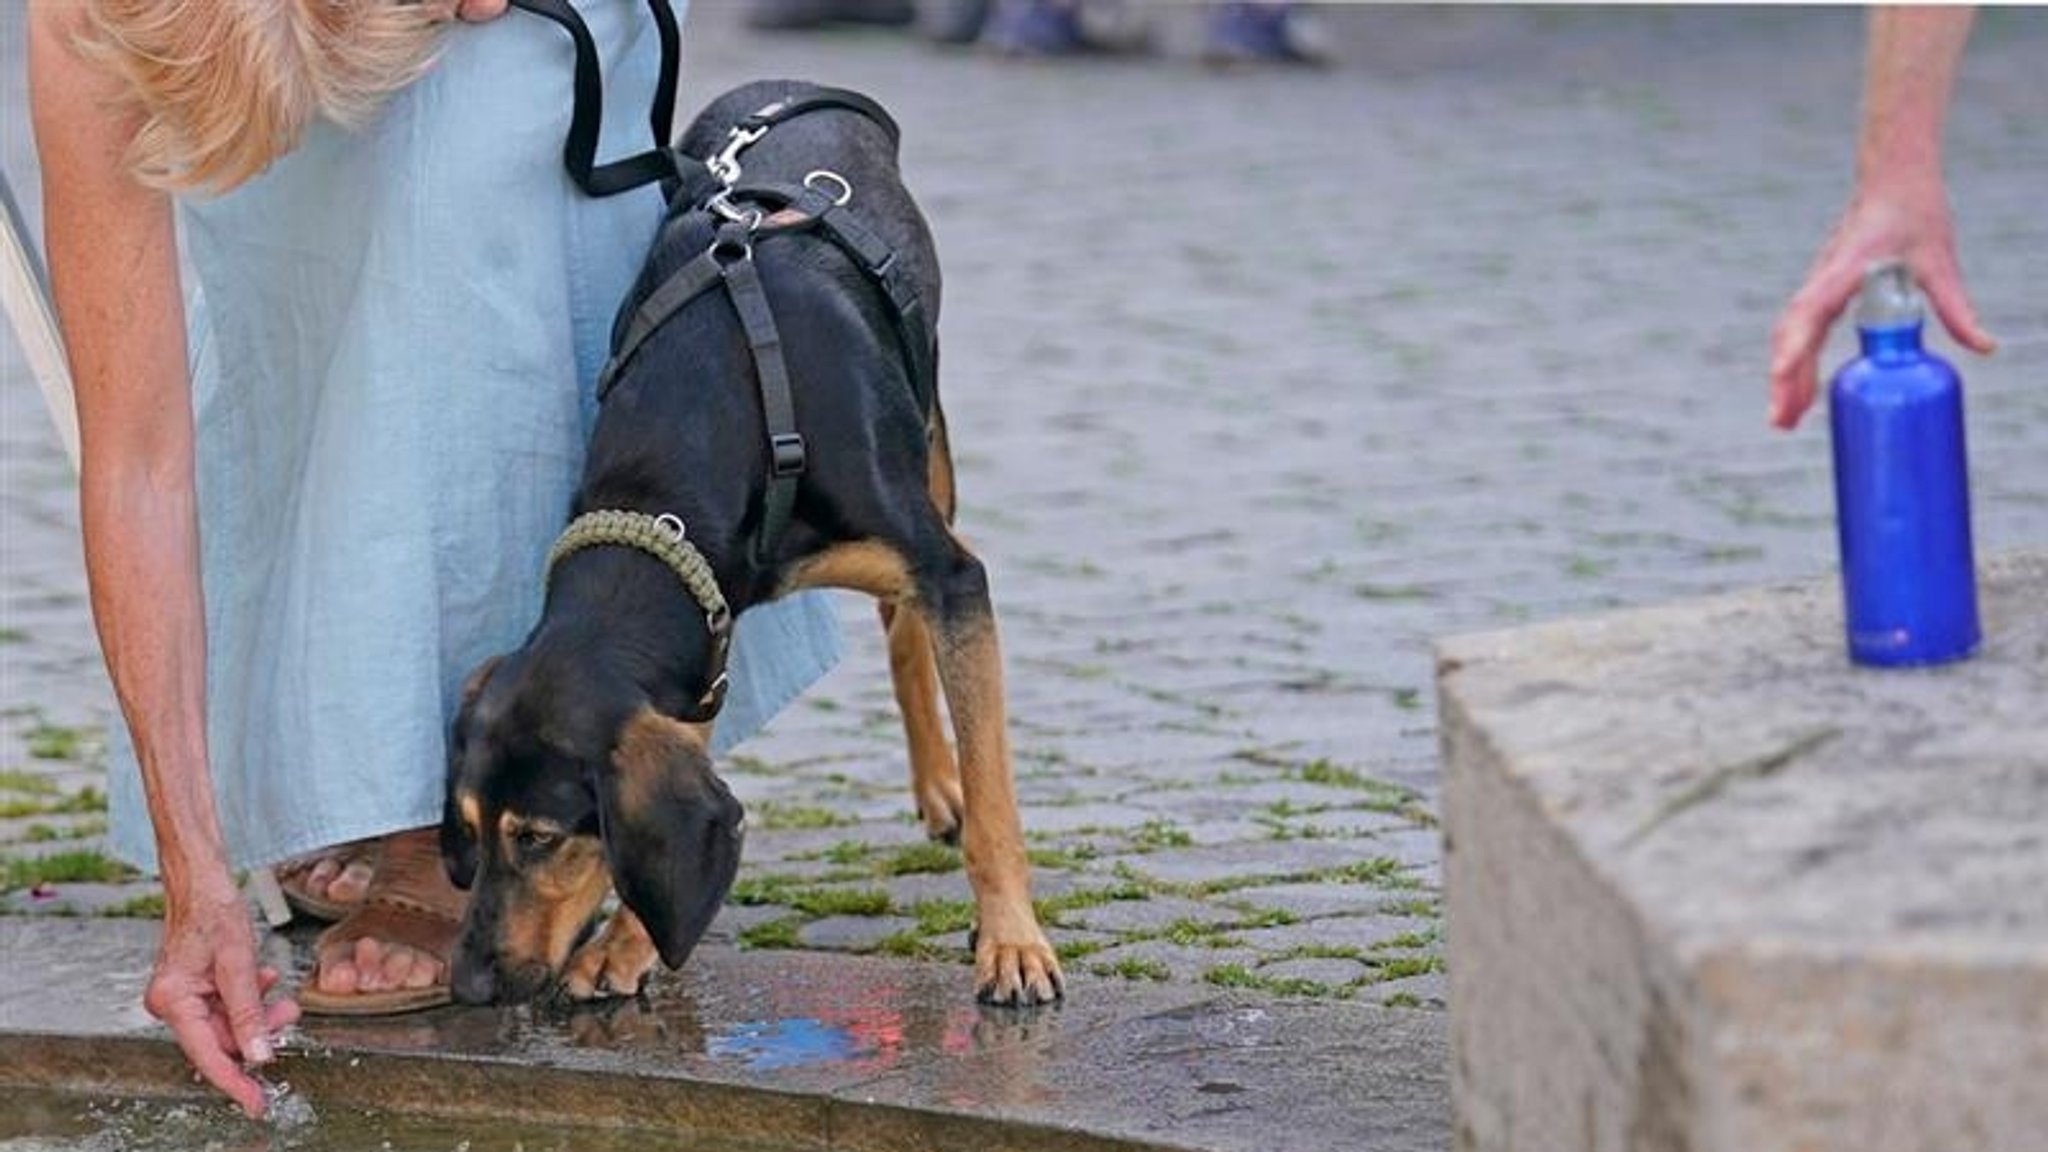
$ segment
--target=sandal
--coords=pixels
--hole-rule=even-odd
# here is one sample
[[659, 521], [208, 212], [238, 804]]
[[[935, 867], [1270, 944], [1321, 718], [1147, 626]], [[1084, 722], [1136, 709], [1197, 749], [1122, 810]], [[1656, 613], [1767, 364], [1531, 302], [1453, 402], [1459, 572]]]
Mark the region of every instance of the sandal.
[[363, 938], [406, 947], [439, 961], [443, 969], [437, 982], [420, 988], [390, 988], [342, 993], [322, 991], [309, 974], [295, 999], [307, 1014], [335, 1016], [383, 1016], [418, 1011], [451, 1003], [450, 961], [468, 896], [448, 883], [437, 848], [429, 836], [402, 834], [387, 839], [377, 874], [360, 905], [320, 935], [315, 944], [315, 974], [321, 958]]
[[331, 922], [345, 918], [361, 904], [362, 899], [336, 900], [311, 892], [306, 886], [315, 868], [324, 861], [334, 860], [338, 866], [336, 876], [329, 879], [329, 887], [343, 873], [360, 864], [371, 868], [374, 885], [374, 872], [381, 856], [382, 838], [373, 837], [348, 843], [293, 859], [277, 866], [275, 876], [287, 903], [295, 913], [316, 920]]

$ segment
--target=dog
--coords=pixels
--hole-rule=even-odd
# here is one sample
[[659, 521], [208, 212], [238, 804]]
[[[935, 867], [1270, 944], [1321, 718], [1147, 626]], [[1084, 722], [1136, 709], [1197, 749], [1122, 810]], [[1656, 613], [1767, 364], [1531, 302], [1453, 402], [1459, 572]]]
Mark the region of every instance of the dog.
[[[876, 598], [908, 744], [913, 800], [929, 837], [961, 844], [976, 910], [974, 987], [982, 1002], [1031, 1006], [1063, 995], [1061, 968], [1034, 914], [1009, 754], [997, 627], [984, 566], [954, 533], [954, 469], [934, 385], [926, 403], [914, 381], [918, 357], [887, 294], [838, 244], [761, 235], [742, 254], [713, 218], [671, 210], [626, 307], [631, 313], [690, 261], [724, 243], [720, 260], [751, 258], [772, 308], [804, 450], [785, 531], [765, 509], [773, 485], [760, 357], [734, 304], [709, 291], [650, 329], [608, 382], [571, 515], [617, 510], [670, 519], [706, 562], [731, 613], [804, 588], [848, 587]], [[744, 815], [707, 752], [725, 645], [712, 613], [659, 557], [637, 546], [577, 547], [553, 565], [542, 615], [519, 649], [487, 660], [468, 676], [452, 731], [441, 847], [450, 877], [472, 895], [450, 962], [453, 996], [464, 1003], [523, 1002], [549, 991], [578, 1001], [637, 994], [657, 961], [679, 968], [715, 915], [738, 869]], [[786, 120], [746, 146], [748, 178], [847, 191], [846, 211], [893, 253], [893, 273], [935, 322], [941, 278], [929, 227], [898, 175], [893, 124], [831, 106]], [[741, 87], [710, 104], [679, 141], [689, 156], [713, 156], [750, 114], [821, 90], [778, 80]], [[725, 218], [773, 225], [794, 210], [741, 209], [728, 199]], [[614, 886], [621, 906], [593, 936], [590, 926]], [[958, 755], [946, 742], [938, 704], [942, 686]]]

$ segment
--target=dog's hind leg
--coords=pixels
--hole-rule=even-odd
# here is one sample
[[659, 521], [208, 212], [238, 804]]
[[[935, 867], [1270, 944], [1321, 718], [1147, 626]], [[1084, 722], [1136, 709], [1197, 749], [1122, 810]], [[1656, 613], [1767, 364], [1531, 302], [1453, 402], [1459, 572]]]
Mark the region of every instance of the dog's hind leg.
[[931, 634], [921, 613], [892, 599], [878, 600], [879, 613], [887, 638], [892, 684], [904, 725], [910, 762], [912, 794], [929, 838], [958, 844], [964, 808], [959, 772], [953, 753], [946, 740], [939, 705], [939, 688]]
[[963, 844], [966, 867], [977, 910], [975, 954], [977, 995], [986, 1002], [1026, 1005], [1053, 1001], [1061, 995], [1062, 979], [1057, 960], [1035, 917], [1029, 894], [1029, 868], [1018, 812], [1007, 734], [999, 638], [983, 565], [954, 538], [947, 568], [927, 579], [913, 608], [925, 612], [934, 636], [936, 665], [953, 722], [965, 805]]

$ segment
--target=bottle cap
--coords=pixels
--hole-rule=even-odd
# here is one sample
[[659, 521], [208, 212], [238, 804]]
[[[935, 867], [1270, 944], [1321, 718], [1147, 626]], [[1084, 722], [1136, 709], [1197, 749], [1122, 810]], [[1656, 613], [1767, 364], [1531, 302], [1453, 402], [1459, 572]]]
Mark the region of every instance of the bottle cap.
[[1872, 264], [1865, 274], [1855, 317], [1857, 326], [1867, 328], [1896, 328], [1920, 324], [1924, 318], [1924, 305], [1904, 261], [1893, 259]]

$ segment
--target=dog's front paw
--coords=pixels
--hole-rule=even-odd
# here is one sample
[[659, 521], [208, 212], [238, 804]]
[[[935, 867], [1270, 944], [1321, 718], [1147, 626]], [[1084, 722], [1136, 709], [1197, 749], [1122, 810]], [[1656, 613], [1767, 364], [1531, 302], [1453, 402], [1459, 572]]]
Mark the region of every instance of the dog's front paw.
[[632, 912], [620, 909], [595, 938], [586, 943], [572, 955], [562, 977], [562, 989], [571, 1000], [584, 1001], [638, 995], [659, 957], [657, 948]]
[[1063, 978], [1054, 950], [1034, 921], [1027, 930], [1000, 937], [987, 930], [977, 930], [974, 941], [977, 999], [986, 1004], [1026, 1007], [1051, 1003], [1063, 998]]

